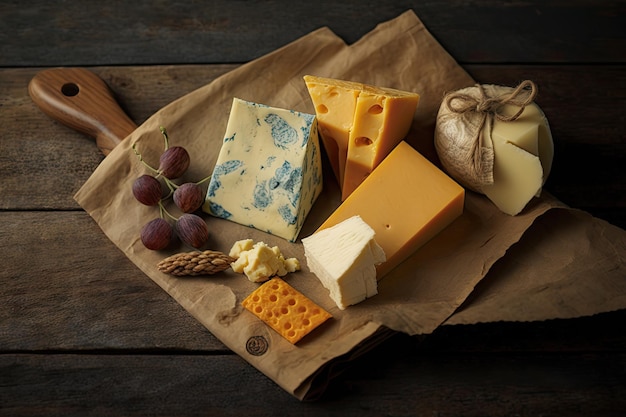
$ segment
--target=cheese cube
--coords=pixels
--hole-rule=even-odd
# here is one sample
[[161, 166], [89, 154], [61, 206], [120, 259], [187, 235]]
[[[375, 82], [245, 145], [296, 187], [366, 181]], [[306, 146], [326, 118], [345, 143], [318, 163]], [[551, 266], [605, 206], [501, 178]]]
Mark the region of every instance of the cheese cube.
[[375, 231], [376, 241], [386, 254], [387, 260], [377, 267], [377, 279], [381, 278], [441, 231], [463, 213], [465, 190], [403, 140], [346, 200], [342, 203], [320, 227], [318, 231], [334, 226], [353, 216], [358, 215]]
[[305, 75], [304, 79], [313, 102], [319, 123], [322, 140], [342, 190], [342, 200], [346, 199], [399, 142], [405, 138], [410, 129], [419, 100], [419, 94], [388, 88], [378, 87], [360, 83]]
[[302, 239], [309, 270], [317, 276], [325, 288], [329, 290], [330, 296], [339, 308], [343, 310], [348, 306], [356, 304], [378, 293], [377, 286], [376, 265], [380, 264], [386, 260], [385, 253], [374, 239], [375, 233], [373, 229], [363, 221], [360, 216], [354, 216], [340, 223]]
[[314, 115], [276, 108], [234, 98], [224, 139], [208, 188], [203, 210], [212, 215], [264, 231], [291, 241], [295, 241], [308, 214], [322, 189], [322, 168], [316, 119]]
[[262, 320], [292, 344], [296, 343], [331, 317], [332, 315], [281, 279], [274, 278], [260, 286], [242, 301], [243, 307]]

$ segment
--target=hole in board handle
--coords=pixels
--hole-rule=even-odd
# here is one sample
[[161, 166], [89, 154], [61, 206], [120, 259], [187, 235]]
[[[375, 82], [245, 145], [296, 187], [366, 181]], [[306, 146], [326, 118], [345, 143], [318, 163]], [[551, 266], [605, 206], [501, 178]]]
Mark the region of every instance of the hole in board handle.
[[65, 83], [61, 88], [61, 92], [66, 96], [71, 97], [76, 96], [79, 92], [80, 90], [77, 84], [73, 83]]

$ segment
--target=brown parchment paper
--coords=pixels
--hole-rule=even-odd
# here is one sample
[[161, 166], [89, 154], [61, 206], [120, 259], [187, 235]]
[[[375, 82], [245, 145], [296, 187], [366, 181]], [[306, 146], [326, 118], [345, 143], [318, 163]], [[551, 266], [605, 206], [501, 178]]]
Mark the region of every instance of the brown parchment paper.
[[534, 321], [555, 318], [573, 318], [622, 309], [626, 306], [626, 231], [580, 210], [568, 209], [553, 209], [537, 219], [520, 240], [507, 251], [506, 256], [497, 261], [461, 307], [443, 324], [469, 324], [498, 321]]
[[[207, 248], [227, 252], [236, 240], [248, 238], [278, 246], [287, 257], [298, 257], [303, 270], [285, 277], [290, 284], [333, 314], [333, 318], [293, 346], [241, 307], [241, 300], [258, 286], [230, 270], [211, 277], [177, 278], [157, 272], [156, 263], [171, 253], [191, 250], [181, 245], [163, 253], [147, 251], [138, 239], [141, 226], [158, 215], [158, 210], [136, 203], [130, 189], [135, 178], [146, 172], [130, 148], [134, 143], [147, 161], [156, 165], [163, 145], [159, 125], [167, 127], [171, 143], [187, 147], [193, 162], [183, 181], [196, 181], [209, 175], [217, 158], [233, 97], [279, 107], [314, 113], [302, 76], [308, 74], [345, 79], [418, 92], [422, 97], [407, 141], [434, 162], [433, 134], [436, 114], [445, 92], [473, 85], [474, 81], [437, 42], [411, 10], [392, 20], [380, 24], [356, 43], [348, 46], [328, 28], [321, 28], [269, 54], [248, 63], [167, 105], [146, 121], [110, 153], [74, 197], [93, 218], [104, 232], [133, 262], [226, 345], [298, 399], [314, 398], [342, 365], [386, 339], [391, 333], [428, 334], [441, 325], [496, 320], [534, 320], [590, 314], [624, 307], [624, 232], [566, 207], [545, 192], [515, 218], [502, 213], [485, 198], [468, 191], [464, 215], [379, 282], [379, 294], [342, 312], [336, 307], [316, 277], [308, 271], [302, 246], [231, 222], [205, 216], [212, 234]], [[310, 235], [339, 204], [339, 191], [329, 170], [325, 171], [325, 187], [299, 237]], [[269, 347], [263, 355], [253, 355], [245, 348], [248, 340], [261, 335]], [[587, 267], [585, 274], [578, 269], [580, 251], [594, 260], [598, 269]], [[535, 222], [548, 213], [558, 221]], [[605, 239], [603, 250], [596, 252], [596, 239]], [[486, 284], [477, 288], [476, 297], [468, 298], [485, 277]], [[525, 297], [534, 297], [534, 302], [527, 305]], [[569, 242], [565, 248], [559, 246], [563, 239]], [[591, 287], [594, 297], [585, 298]], [[507, 250], [513, 250], [510, 262]]]

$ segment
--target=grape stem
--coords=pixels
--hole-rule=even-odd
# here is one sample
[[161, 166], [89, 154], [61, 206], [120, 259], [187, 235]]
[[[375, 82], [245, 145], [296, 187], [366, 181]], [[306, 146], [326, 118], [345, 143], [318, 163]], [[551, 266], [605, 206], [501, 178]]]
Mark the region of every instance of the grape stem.
[[158, 170], [154, 168], [144, 160], [141, 154], [136, 148], [136, 143], [132, 144], [132, 149], [135, 154], [138, 158], [141, 163], [158, 176], [161, 174]]
[[[132, 150], [138, 158], [141, 163], [147, 168], [154, 173], [156, 178], [163, 178], [164, 181], [170, 192], [166, 198], [169, 198], [178, 187], [180, 186], [168, 178], [164, 176], [162, 176], [162, 172], [152, 166], [144, 160], [140, 152], [136, 148], [136, 142], [132, 146]], [[201, 180], [196, 182], [197, 185], [201, 185], [211, 179], [211, 174]]]
[[[156, 169], [144, 160], [140, 152], [136, 148], [136, 142], [132, 146], [133, 151], [138, 158], [141, 163], [152, 172], [154, 173], [156, 178], [163, 178], [166, 184], [170, 191], [170, 195], [174, 192], [178, 185], [168, 178], [164, 176], [162, 176], [162, 172], [160, 170]], [[206, 180], [201, 180], [204, 181]]]
[[200, 185], [211, 179], [212, 176], [210, 175], [201, 180], [196, 182], [196, 185]]
[[169, 149], [169, 138], [165, 127], [161, 126], [160, 125], [160, 130], [163, 136], [165, 144], [164, 143], [164, 148], [165, 150]]
[[160, 200], [158, 204], [159, 205], [159, 209], [160, 217], [163, 218], [166, 216], [173, 220], [173, 221], [177, 221], [179, 219], [178, 218], [169, 213], [169, 212], [165, 207], [163, 204], [163, 200]]
[[[162, 173], [150, 165], [144, 160], [140, 152], [136, 148], [136, 143], [132, 144], [132, 149], [139, 160], [141, 162], [149, 169], [159, 177]], [[160, 130], [163, 136], [164, 140], [164, 150], [169, 149], [169, 138], [165, 127], [160, 126]], [[167, 178], [164, 179], [168, 180]]]

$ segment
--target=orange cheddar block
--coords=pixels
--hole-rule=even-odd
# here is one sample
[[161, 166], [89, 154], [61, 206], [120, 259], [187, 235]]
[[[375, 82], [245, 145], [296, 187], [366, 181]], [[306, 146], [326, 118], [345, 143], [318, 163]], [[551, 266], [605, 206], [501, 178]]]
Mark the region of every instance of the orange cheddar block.
[[337, 208], [318, 230], [333, 226], [357, 214], [375, 231], [376, 241], [384, 251], [387, 257], [386, 261], [377, 266], [377, 279], [380, 279], [445, 228], [463, 213], [465, 192], [463, 188], [403, 140], [343, 203]]
[[409, 132], [420, 97], [417, 93], [353, 82], [306, 75], [304, 79], [314, 105], [322, 140], [342, 190], [342, 200], [346, 199], [359, 185]]
[[281, 279], [276, 277], [268, 281], [260, 286], [243, 300], [242, 305], [253, 314], [262, 320], [291, 343], [295, 344], [309, 333], [331, 317], [332, 315]]

